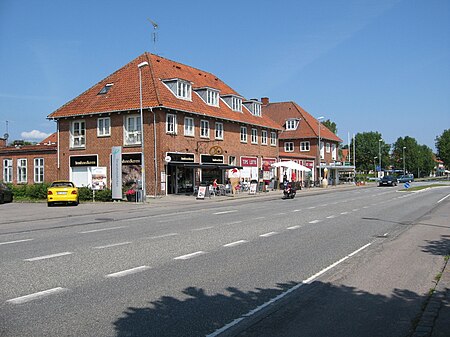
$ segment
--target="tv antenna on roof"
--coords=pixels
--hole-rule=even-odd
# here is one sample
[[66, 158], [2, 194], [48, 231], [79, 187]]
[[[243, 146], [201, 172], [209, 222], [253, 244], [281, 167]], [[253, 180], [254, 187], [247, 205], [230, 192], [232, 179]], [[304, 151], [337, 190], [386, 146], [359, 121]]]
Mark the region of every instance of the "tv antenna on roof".
[[152, 38], [154, 50], [155, 55], [156, 54], [156, 50], [157, 34], [157, 30], [159, 27], [159, 25], [157, 23], [150, 19], [147, 20], [152, 24], [153, 28]]

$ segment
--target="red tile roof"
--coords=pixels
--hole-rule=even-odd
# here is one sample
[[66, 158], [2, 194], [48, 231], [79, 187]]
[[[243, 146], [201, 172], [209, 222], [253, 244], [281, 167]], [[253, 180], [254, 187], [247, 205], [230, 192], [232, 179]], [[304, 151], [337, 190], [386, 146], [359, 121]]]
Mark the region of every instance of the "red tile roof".
[[[253, 116], [246, 108], [242, 107], [242, 113], [233, 111], [222, 100], [219, 107], [209, 106], [193, 91], [191, 100], [178, 99], [167, 87], [162, 80], [175, 79], [181, 79], [191, 82], [193, 89], [207, 87], [219, 90], [221, 96], [230, 94], [240, 96], [237, 92], [227, 85], [216, 76], [210, 73], [148, 53], [144, 53], [95, 85], [71, 101], [67, 103], [49, 115], [48, 118], [53, 119], [72, 116], [130, 110], [136, 110], [140, 108], [139, 95], [139, 77], [138, 64], [147, 61], [149, 65], [141, 68], [142, 77], [143, 103], [143, 108], [156, 107], [163, 107], [223, 119], [255, 125], [264, 126], [274, 129], [281, 129], [281, 127], [271, 119], [265, 116], [259, 117]], [[98, 94], [106, 84], [114, 84], [106, 94]]]
[[[318, 138], [319, 121], [294, 102], [279, 102], [277, 103], [270, 103], [262, 107], [263, 114], [270, 117], [277, 123], [284, 126], [288, 118], [298, 118], [300, 121], [299, 127], [295, 130], [284, 130], [280, 135], [280, 139], [304, 139]], [[342, 140], [321, 123], [320, 126], [321, 128], [320, 133], [321, 139], [325, 139], [337, 142], [342, 142]]]
[[54, 133], [52, 134], [37, 144], [38, 145], [56, 144], [57, 142], [57, 133]]

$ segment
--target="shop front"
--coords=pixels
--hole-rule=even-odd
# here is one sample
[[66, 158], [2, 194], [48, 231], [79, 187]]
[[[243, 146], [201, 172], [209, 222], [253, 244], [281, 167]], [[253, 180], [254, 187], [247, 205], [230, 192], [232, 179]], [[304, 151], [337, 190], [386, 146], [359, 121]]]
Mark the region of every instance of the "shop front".
[[84, 156], [70, 156], [69, 160], [70, 162], [70, 180], [78, 187], [88, 187], [92, 180], [92, 175], [91, 168], [98, 166], [98, 155], [86, 155]]
[[241, 179], [244, 179], [244, 181], [248, 181], [257, 180], [259, 179], [258, 158], [256, 157], [240, 157], [242, 169], [241, 172]]
[[168, 152], [165, 159], [167, 164], [165, 177], [167, 185], [167, 194], [193, 194], [196, 179], [195, 162], [195, 155], [191, 153], [176, 153]]
[[131, 190], [137, 190], [142, 188], [142, 157], [140, 152], [138, 153], [122, 153], [122, 183], [124, 191]]

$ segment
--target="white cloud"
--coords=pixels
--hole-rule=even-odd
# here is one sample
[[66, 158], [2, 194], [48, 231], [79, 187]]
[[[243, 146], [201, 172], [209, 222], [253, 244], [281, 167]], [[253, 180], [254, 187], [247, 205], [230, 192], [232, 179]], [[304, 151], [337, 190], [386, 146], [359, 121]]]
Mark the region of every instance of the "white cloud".
[[21, 137], [25, 140], [41, 141], [51, 135], [37, 130], [33, 130], [29, 132], [23, 132], [21, 133]]

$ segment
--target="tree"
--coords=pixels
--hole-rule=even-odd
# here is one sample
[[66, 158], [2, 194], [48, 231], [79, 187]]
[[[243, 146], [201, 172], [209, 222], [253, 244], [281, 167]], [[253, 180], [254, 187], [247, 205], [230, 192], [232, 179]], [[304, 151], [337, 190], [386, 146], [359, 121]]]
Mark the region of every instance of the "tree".
[[395, 169], [403, 169], [403, 154], [405, 154], [405, 163], [406, 171], [413, 174], [417, 177], [426, 176], [430, 174], [434, 167], [433, 151], [425, 145], [419, 145], [415, 138], [407, 136], [405, 138], [399, 137], [393, 146], [392, 161]]
[[441, 136], [436, 137], [435, 141], [438, 156], [444, 163], [445, 166], [448, 170], [450, 167], [450, 129], [446, 129], [442, 134]]
[[379, 152], [381, 152], [381, 157], [382, 169], [388, 167], [390, 164], [390, 158], [389, 154], [390, 150], [390, 145], [385, 143], [382, 139], [382, 135], [377, 132], [365, 132], [363, 133], [358, 133], [352, 141], [350, 148], [353, 149], [353, 141], [355, 141], [356, 149], [356, 166], [357, 170], [361, 171], [365, 171], [374, 170], [375, 166], [379, 166]]
[[329, 119], [325, 121], [322, 124], [325, 126], [331, 131], [335, 134], [337, 134], [337, 126], [335, 122], [333, 122]]

